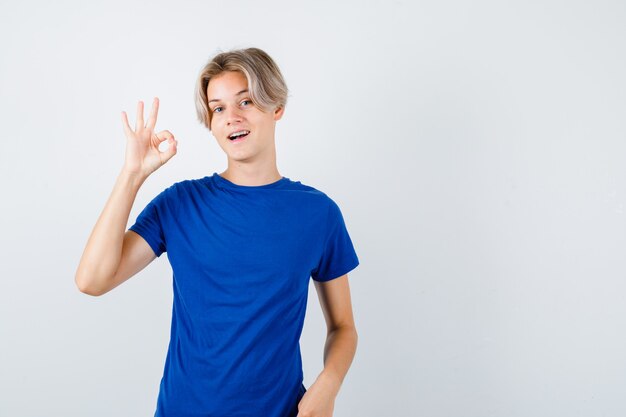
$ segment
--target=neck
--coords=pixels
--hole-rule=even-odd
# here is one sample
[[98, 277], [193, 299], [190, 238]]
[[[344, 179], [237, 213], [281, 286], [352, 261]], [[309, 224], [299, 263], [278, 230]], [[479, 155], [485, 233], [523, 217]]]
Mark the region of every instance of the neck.
[[273, 165], [267, 166], [250, 165], [236, 161], [230, 162], [229, 160], [228, 168], [223, 172], [218, 175], [238, 185], [251, 186], [258, 186], [272, 183], [282, 179], [282, 177], [277, 168], [275, 162]]

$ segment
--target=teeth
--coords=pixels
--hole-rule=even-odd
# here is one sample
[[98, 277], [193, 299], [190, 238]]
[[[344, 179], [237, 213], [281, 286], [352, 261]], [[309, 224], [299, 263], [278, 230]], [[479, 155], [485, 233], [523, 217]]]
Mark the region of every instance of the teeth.
[[249, 134], [249, 131], [245, 130], [243, 131], [235, 132], [228, 137], [232, 138], [237, 137], [245, 134]]

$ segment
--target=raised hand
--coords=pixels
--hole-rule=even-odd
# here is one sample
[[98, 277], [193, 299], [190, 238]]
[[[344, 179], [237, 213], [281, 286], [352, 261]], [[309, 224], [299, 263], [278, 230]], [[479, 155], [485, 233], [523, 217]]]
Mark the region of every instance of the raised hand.
[[[123, 170], [129, 173], [136, 174], [146, 178], [169, 160], [173, 156], [176, 154], [178, 141], [174, 139], [173, 134], [166, 130], [156, 133], [154, 131], [158, 113], [159, 101], [155, 96], [152, 108], [148, 121], [144, 126], [143, 111], [143, 102], [139, 101], [137, 107], [137, 116], [135, 130], [132, 130], [128, 122], [126, 112], [122, 111], [122, 120], [125, 134], [127, 138], [127, 142], [125, 160]], [[162, 152], [159, 149], [159, 145], [166, 140], [168, 141], [168, 148]]]

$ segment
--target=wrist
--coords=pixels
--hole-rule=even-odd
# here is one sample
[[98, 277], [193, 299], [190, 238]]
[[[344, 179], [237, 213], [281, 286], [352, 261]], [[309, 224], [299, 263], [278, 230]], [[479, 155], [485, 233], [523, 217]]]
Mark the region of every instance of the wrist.
[[336, 373], [329, 369], [325, 368], [319, 375], [317, 379], [320, 382], [324, 385], [328, 387], [337, 395], [342, 384], [342, 380], [340, 376]]
[[147, 176], [137, 172], [127, 170], [123, 168], [118, 175], [118, 179], [123, 182], [132, 185], [138, 189], [143, 183], [147, 178]]
[[121, 170], [119, 174], [121, 176], [123, 176], [130, 179], [143, 181], [150, 175], [146, 175], [139, 171], [129, 169], [124, 166]]

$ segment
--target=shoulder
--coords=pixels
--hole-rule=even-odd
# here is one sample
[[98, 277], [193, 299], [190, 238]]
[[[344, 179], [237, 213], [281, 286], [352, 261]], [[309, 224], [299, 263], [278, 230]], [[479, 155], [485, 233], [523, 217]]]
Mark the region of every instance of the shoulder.
[[202, 183], [202, 179], [185, 179], [172, 183], [164, 189], [154, 198], [154, 202], [158, 204], [166, 207], [172, 210], [177, 210], [181, 204], [190, 199], [193, 199], [194, 191], [203, 186]]
[[291, 189], [294, 189], [301, 192], [310, 198], [322, 202], [328, 203], [329, 200], [331, 200], [328, 194], [317, 188], [305, 183], [303, 183], [300, 181], [291, 181], [292, 185]]
[[328, 193], [310, 185], [301, 183], [299, 180], [293, 183], [295, 183], [307, 200], [321, 212], [325, 213], [329, 219], [337, 217], [341, 212], [339, 205]]
[[190, 192], [195, 191], [202, 188], [206, 188], [209, 184], [205, 177], [201, 178], [186, 179], [180, 180], [173, 183], [168, 187], [164, 191], [173, 196], [179, 195]]

